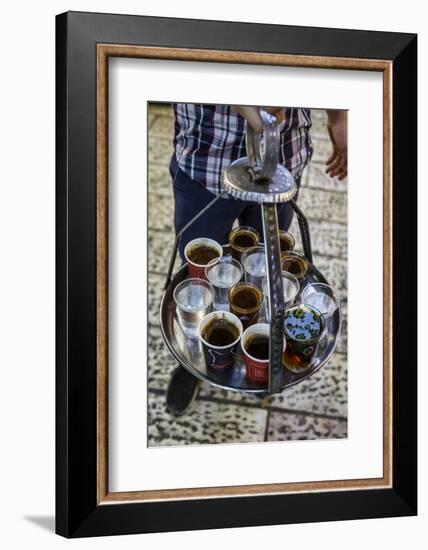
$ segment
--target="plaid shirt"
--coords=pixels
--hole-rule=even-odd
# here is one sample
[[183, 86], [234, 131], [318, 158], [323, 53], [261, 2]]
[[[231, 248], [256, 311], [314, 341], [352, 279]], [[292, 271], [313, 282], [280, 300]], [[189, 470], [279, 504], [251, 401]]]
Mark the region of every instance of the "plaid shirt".
[[[174, 148], [177, 161], [179, 166], [189, 177], [205, 186], [211, 192], [218, 195], [221, 191], [221, 173], [231, 162], [246, 155], [245, 132], [245, 120], [228, 105], [216, 105], [173, 103], [175, 118]], [[302, 171], [310, 159], [313, 151], [309, 132], [311, 125], [310, 109], [286, 108], [285, 113], [285, 124], [281, 133], [279, 158], [281, 163], [285, 165], [298, 180], [301, 176]]]

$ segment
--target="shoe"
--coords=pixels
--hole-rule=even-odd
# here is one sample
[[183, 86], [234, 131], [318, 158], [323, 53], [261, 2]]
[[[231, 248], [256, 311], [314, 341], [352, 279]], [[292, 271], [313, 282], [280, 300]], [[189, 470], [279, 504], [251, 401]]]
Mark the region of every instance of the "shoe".
[[173, 372], [167, 389], [166, 402], [168, 412], [175, 416], [179, 416], [185, 413], [197, 396], [199, 388], [199, 380], [191, 374], [182, 366], [178, 366]]

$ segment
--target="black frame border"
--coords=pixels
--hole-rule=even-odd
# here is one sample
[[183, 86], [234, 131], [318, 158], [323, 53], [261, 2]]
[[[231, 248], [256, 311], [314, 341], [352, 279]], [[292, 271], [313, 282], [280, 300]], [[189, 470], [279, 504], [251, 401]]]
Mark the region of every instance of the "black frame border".
[[[417, 35], [409, 34], [165, 18], [73, 12], [56, 16], [56, 533], [66, 537], [75, 537], [311, 522], [415, 515], [417, 510], [417, 186]], [[370, 489], [137, 503], [97, 504], [97, 409], [96, 342], [96, 43], [239, 51], [384, 60], [392, 61], [393, 87], [393, 366], [393, 483], [392, 489]], [[405, 253], [406, 262], [398, 262]]]

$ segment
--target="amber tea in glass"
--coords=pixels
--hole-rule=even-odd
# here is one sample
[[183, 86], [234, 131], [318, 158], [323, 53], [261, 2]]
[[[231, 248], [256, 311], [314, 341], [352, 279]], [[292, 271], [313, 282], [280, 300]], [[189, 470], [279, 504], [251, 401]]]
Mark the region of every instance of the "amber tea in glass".
[[244, 329], [257, 321], [258, 316], [263, 300], [263, 292], [256, 286], [247, 282], [242, 282], [231, 287], [228, 294], [230, 311], [236, 315], [242, 322]]
[[232, 230], [229, 236], [229, 243], [232, 255], [236, 260], [240, 261], [242, 253], [249, 248], [253, 247], [259, 244], [260, 238], [259, 233], [254, 229], [250, 227], [245, 226], [241, 226]]

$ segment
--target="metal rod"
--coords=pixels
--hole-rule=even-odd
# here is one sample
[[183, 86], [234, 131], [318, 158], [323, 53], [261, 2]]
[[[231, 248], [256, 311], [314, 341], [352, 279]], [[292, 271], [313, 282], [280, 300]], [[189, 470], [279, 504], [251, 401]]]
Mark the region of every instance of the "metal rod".
[[268, 394], [281, 393], [283, 386], [283, 345], [284, 303], [282, 275], [280, 261], [280, 250], [278, 226], [277, 209], [275, 204], [263, 204], [262, 208], [263, 230], [266, 254], [267, 272], [267, 284], [269, 297], [271, 322], [270, 327], [269, 354], [269, 377]]
[[309, 262], [313, 263], [312, 256], [312, 252], [309, 225], [307, 220], [303, 213], [294, 200], [289, 200], [290, 203], [296, 213], [298, 220], [302, 241], [303, 249], [305, 256]]
[[217, 196], [209, 203], [195, 216], [179, 231], [176, 237], [170, 261], [165, 284], [164, 287], [164, 291], [170, 283], [171, 277], [175, 262], [178, 248], [181, 238], [184, 232], [198, 219], [212, 206], [220, 199], [221, 199], [226, 192], [224, 191]]

